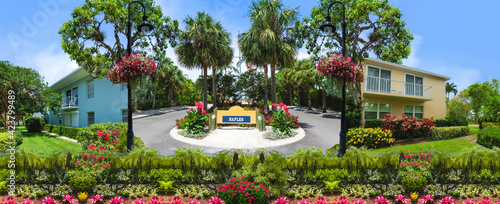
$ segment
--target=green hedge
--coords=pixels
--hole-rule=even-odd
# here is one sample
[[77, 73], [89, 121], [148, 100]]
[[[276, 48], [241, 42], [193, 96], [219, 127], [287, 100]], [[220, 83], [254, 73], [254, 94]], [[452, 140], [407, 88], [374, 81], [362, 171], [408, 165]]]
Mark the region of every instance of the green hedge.
[[52, 133], [53, 129], [55, 125], [47, 124], [45, 126], [45, 131], [48, 132]]
[[45, 120], [44, 118], [32, 117], [27, 119], [26, 118], [25, 125], [26, 127], [28, 132], [41, 132], [43, 129], [44, 131]]
[[82, 128], [72, 127], [65, 126], [51, 125], [47, 124], [45, 128], [46, 131], [49, 132], [62, 136], [68, 137], [74, 139], [78, 139], [78, 136], [82, 130]]
[[[123, 122], [117, 123], [106, 123], [94, 124], [84, 128], [82, 128], [77, 137], [77, 140], [84, 146], [89, 145], [91, 141], [96, 141], [100, 139], [97, 135], [99, 130], [101, 130], [102, 134], [106, 133], [109, 135], [113, 134], [112, 131], [118, 132], [119, 134], [116, 146], [117, 152], [122, 153], [126, 152], [127, 135], [126, 135], [128, 124]], [[140, 148], [144, 146], [144, 144], [140, 138], [134, 135], [134, 148]]]
[[468, 126], [456, 126], [452, 127], [436, 127], [432, 128], [431, 133], [434, 140], [441, 140], [453, 138], [457, 137], [466, 136], [469, 132], [470, 131]]
[[484, 122], [482, 123], [482, 127], [483, 129], [490, 128], [500, 128], [500, 122]]
[[438, 127], [446, 127], [450, 126], [448, 124], [448, 120], [446, 119], [436, 119], [435, 122], [435, 126]]
[[495, 146], [498, 147], [500, 147], [500, 128], [486, 128], [488, 129], [483, 129], [478, 131], [477, 140], [478, 143], [484, 146], [491, 148]]
[[382, 120], [378, 119], [368, 119], [370, 120], [365, 120], [364, 128], [375, 128], [382, 127]]

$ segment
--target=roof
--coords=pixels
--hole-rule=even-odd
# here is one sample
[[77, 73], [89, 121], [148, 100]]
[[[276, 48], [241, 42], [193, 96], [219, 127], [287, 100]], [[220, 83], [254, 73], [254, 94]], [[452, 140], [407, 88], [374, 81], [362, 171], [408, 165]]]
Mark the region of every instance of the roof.
[[81, 67], [79, 67], [79, 68], [73, 71], [50, 86], [51, 89], [56, 92], [64, 88], [81, 79], [90, 75], [90, 74]]
[[411, 67], [403, 65], [390, 62], [384, 61], [379, 59], [371, 58], [365, 58], [365, 64], [367, 60], [368, 61], [376, 62], [392, 66], [398, 67], [400, 68], [409, 70], [426, 74], [442, 78], [450, 81], [451, 77], [446, 76], [423, 70], [418, 69]]

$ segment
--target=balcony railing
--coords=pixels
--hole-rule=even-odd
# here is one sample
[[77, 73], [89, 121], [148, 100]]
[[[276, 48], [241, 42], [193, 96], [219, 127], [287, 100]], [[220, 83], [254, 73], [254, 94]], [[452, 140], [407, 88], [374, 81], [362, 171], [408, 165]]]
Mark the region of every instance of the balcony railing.
[[75, 96], [67, 96], [65, 101], [63, 102], [62, 107], [63, 108], [77, 108], [78, 106], [78, 98]]
[[432, 91], [432, 87], [430, 86], [416, 84], [387, 79], [376, 77], [367, 76], [365, 79], [365, 91], [369, 91], [385, 93], [401, 95], [414, 96], [424, 97], [429, 98], [433, 98]]

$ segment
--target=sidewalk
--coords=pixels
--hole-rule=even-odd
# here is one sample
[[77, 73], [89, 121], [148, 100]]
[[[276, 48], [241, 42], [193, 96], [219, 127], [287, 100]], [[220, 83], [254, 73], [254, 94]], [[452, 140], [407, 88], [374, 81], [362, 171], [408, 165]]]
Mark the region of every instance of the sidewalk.
[[151, 116], [163, 114], [175, 111], [184, 110], [188, 109], [190, 107], [186, 106], [177, 106], [175, 107], [163, 108], [152, 110], [142, 110], [144, 111], [139, 110], [132, 113], [132, 117], [133, 119], [137, 119]]

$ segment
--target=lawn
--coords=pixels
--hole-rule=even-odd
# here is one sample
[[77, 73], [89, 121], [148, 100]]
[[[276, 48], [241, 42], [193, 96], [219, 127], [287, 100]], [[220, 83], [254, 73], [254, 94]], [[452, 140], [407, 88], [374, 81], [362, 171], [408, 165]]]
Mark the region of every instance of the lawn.
[[395, 150], [399, 150], [405, 152], [422, 152], [428, 150], [440, 150], [445, 151], [451, 153], [460, 153], [463, 149], [475, 147], [479, 146], [481, 148], [485, 148], [471, 142], [471, 140], [463, 138], [455, 138], [457, 139], [444, 140], [428, 142], [413, 144], [398, 146], [369, 150], [372, 152], [379, 153], [384, 151]]
[[479, 131], [479, 126], [469, 126], [470, 131], [472, 135], [477, 135], [478, 129]]

